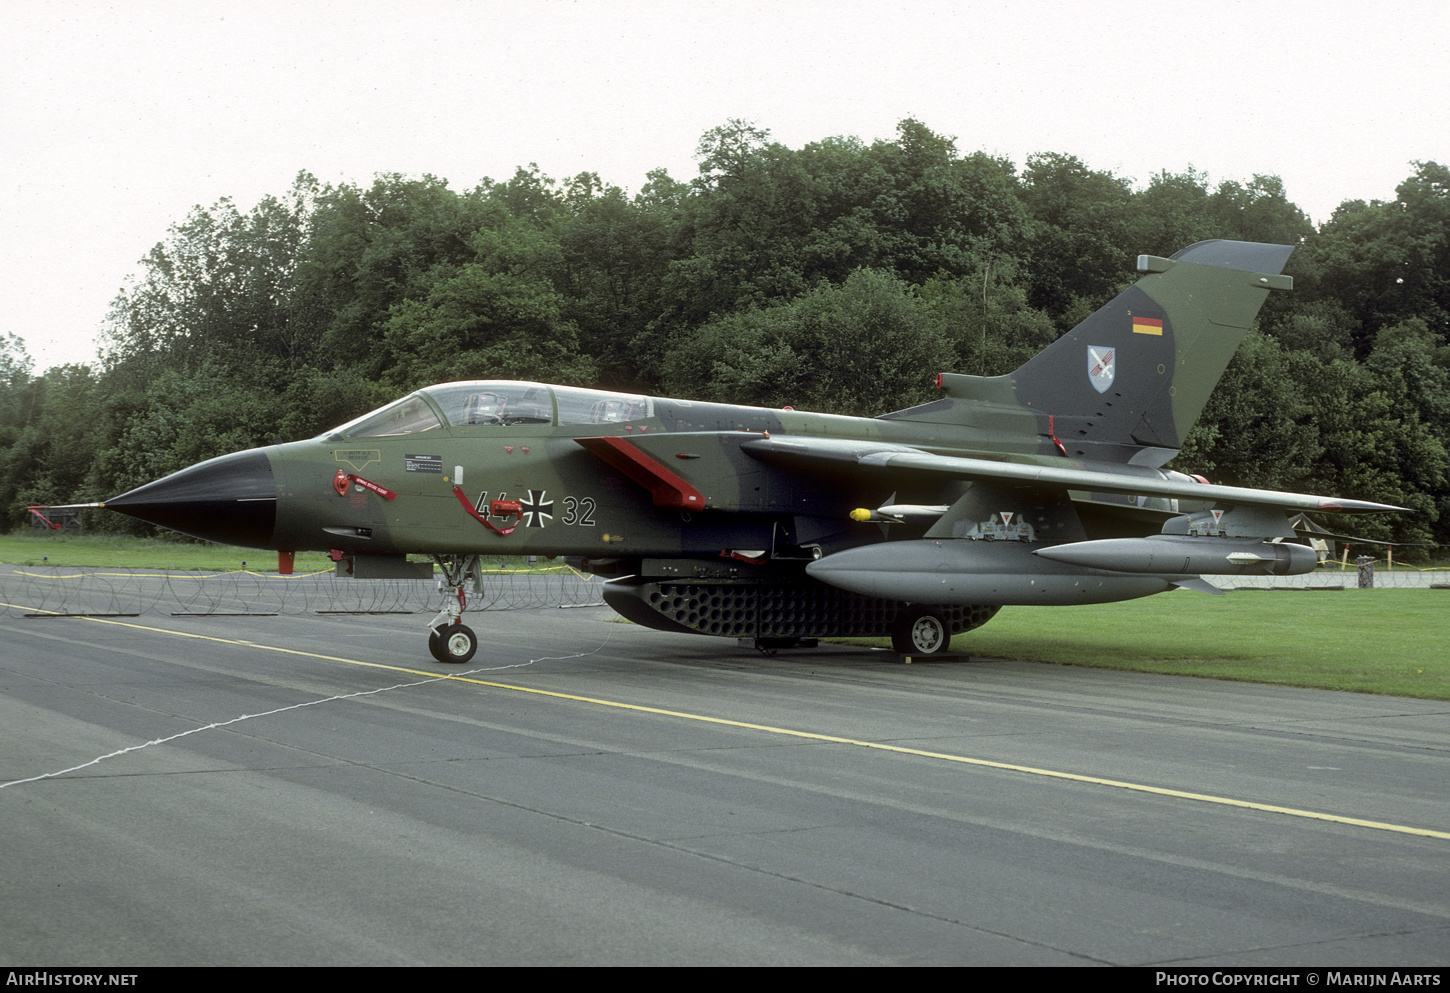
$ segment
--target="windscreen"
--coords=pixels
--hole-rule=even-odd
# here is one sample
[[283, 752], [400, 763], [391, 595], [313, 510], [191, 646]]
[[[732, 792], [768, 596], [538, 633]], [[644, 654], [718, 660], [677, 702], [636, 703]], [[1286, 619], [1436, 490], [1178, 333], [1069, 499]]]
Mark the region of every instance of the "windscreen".
[[421, 395], [416, 393], [362, 416], [320, 436], [324, 440], [335, 440], [349, 438], [387, 437], [414, 434], [437, 429], [443, 426], [437, 415]]

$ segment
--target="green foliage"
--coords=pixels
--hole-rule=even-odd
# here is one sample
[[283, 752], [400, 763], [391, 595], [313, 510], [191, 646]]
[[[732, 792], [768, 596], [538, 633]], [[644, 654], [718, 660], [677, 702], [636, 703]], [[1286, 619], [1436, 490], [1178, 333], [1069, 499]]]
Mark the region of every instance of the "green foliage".
[[193, 372], [209, 362], [237, 376], [269, 368], [290, 372], [309, 360], [314, 342], [292, 319], [295, 270], [304, 235], [304, 217], [316, 192], [316, 181], [304, 174], [296, 182], [285, 203], [269, 196], [244, 216], [228, 198], [207, 209], [198, 207], [146, 256], [143, 276], [124, 289], [113, 305], [108, 330], [110, 363], [135, 365], [149, 372], [165, 367]]
[[509, 216], [506, 205], [489, 200], [481, 191], [462, 197], [447, 188], [447, 182], [428, 175], [415, 181], [396, 174], [380, 175], [366, 192], [346, 185], [321, 191], [310, 224], [312, 234], [297, 267], [299, 302], [318, 340], [318, 365], [327, 370], [355, 368], [370, 378], [380, 378], [394, 357], [385, 335], [391, 311], [406, 300], [425, 300], [433, 284], [474, 259], [473, 236], [482, 228], [501, 223]]
[[684, 206], [678, 251], [685, 256], [672, 261], [664, 292], [676, 315], [690, 327], [705, 323], [710, 315], [792, 299], [824, 283], [840, 283], [861, 267], [886, 270], [917, 286], [941, 271], [953, 276], [970, 272], [984, 256], [1018, 251], [1028, 226], [1012, 164], [980, 153], [962, 157], [951, 139], [937, 135], [915, 120], [901, 122], [897, 141], [865, 145], [856, 139], [832, 138], [795, 151], [767, 142], [768, 132], [737, 121], [708, 133], [701, 145], [702, 175]]
[[243, 387], [212, 369], [203, 369], [200, 375], [190, 376], [171, 369], [156, 377], [137, 401], [138, 412], [121, 426], [115, 442], [97, 455], [91, 480], [101, 497], [120, 493], [205, 459], [269, 443], [274, 439], [277, 420], [271, 398]]
[[930, 399], [925, 369], [947, 368], [953, 357], [949, 344], [934, 325], [929, 310], [901, 278], [878, 270], [858, 270], [840, 286], [823, 286], [790, 303], [723, 317], [710, 323], [670, 353], [666, 361], [667, 387], [680, 394], [762, 406], [792, 406], [831, 413], [862, 415], [903, 407]]
[[[1206, 474], [1218, 482], [1275, 489], [1328, 493], [1407, 506], [1419, 513], [1393, 518], [1371, 517], [1355, 521], [1354, 532], [1373, 539], [1412, 542], [1433, 542], [1445, 513], [1450, 468], [1445, 427], [1450, 411], [1447, 371], [1431, 364], [1432, 348], [1428, 333], [1421, 325], [1383, 331], [1384, 343], [1364, 366], [1344, 357], [1325, 361], [1311, 352], [1288, 350], [1260, 332], [1248, 334], [1173, 465], [1183, 471]], [[1333, 529], [1345, 527], [1343, 521], [1326, 524]]]
[[1032, 303], [1056, 316], [1063, 316], [1075, 299], [1107, 298], [1130, 277], [1132, 261], [1143, 248], [1135, 250], [1129, 233], [1131, 192], [1128, 181], [1103, 172], [1091, 171], [1075, 157], [1057, 154], [1030, 155], [1024, 178], [1023, 198], [1035, 221], [1028, 248], [1033, 274]]
[[27, 418], [27, 396], [30, 387], [32, 362], [21, 340], [16, 335], [0, 335], [0, 451], [13, 445]]
[[1225, 180], [1209, 199], [1209, 207], [1216, 224], [1216, 236], [1273, 244], [1297, 245], [1314, 234], [1314, 230], [1306, 215], [1288, 199], [1281, 179], [1277, 176], [1255, 175], [1247, 185]]
[[593, 362], [579, 354], [577, 327], [563, 316], [563, 298], [548, 276], [563, 261], [558, 243], [528, 221], [508, 219], [494, 227], [481, 229], [471, 237], [472, 259], [446, 272], [439, 271], [424, 300], [404, 300], [393, 307], [384, 332], [391, 358], [387, 381], [401, 388], [411, 389], [440, 381], [466, 379], [528, 379], [547, 367], [560, 382], [589, 382], [593, 377]]
[[1294, 358], [1272, 339], [1251, 330], [1235, 354], [1194, 429], [1189, 434], [1173, 464], [1177, 469], [1211, 476], [1215, 482], [1270, 489], [1290, 490], [1295, 487], [1306, 465], [1312, 465], [1324, 454], [1312, 401], [1296, 371]]
[[1441, 345], [1450, 344], [1450, 168], [1432, 162], [1416, 163], [1416, 173], [1398, 187], [1395, 202], [1346, 201], [1307, 246], [1301, 290], [1306, 300], [1332, 299], [1338, 302], [1356, 322], [1354, 341], [1358, 357], [1368, 355], [1379, 329], [1415, 317], [1424, 320]]
[[565, 193], [570, 212], [556, 225], [559, 252], [557, 268], [562, 314], [578, 329], [580, 345], [596, 362], [598, 385], [631, 390], [647, 390], [658, 384], [658, 349], [651, 347], [651, 325], [659, 313], [663, 281], [669, 265], [671, 231], [687, 188], [659, 170], [632, 203], [618, 187], [602, 187], [592, 173], [576, 178]]
[[102, 416], [100, 391], [91, 367], [71, 365], [49, 369], [44, 376], [32, 379], [26, 377], [8, 414], [8, 442], [0, 452], [0, 511], [10, 526], [27, 520], [25, 505], [69, 501], [74, 493], [82, 491], [95, 457], [98, 439], [92, 427]]
[[931, 374], [946, 370], [992, 375], [1008, 373], [1123, 288], [1138, 254], [1171, 255], [1196, 240], [1229, 238], [1301, 245], [1288, 264], [1297, 292], [1272, 295], [1176, 463], [1224, 481], [1404, 503], [1420, 512], [1394, 520], [1366, 519], [1363, 530], [1404, 540], [1450, 540], [1450, 168], [1418, 162], [1391, 202], [1348, 201], [1316, 232], [1274, 175], [1217, 182], [1192, 169], [1154, 174], [1143, 188], [1062, 152], [1030, 155], [1020, 176], [1015, 167], [908, 118], [889, 141], [831, 136], [792, 150], [758, 124], [734, 119], [702, 135], [693, 182], [655, 170], [633, 198], [588, 172], [557, 182], [532, 165], [460, 193], [438, 178], [379, 174], [370, 185], [327, 185], [302, 172], [288, 191], [244, 211], [229, 199], [195, 209], [148, 254], [112, 306], [101, 368], [65, 367], [35, 377], [19, 337], [0, 336], [0, 513], [19, 524], [25, 502], [100, 499], [195, 461], [242, 447], [313, 436], [418, 385], [467, 378], [517, 378], [869, 415], [924, 399]]
[[314, 437], [372, 410], [396, 398], [398, 391], [385, 384], [366, 378], [358, 369], [342, 369], [330, 372], [308, 367], [299, 371], [272, 405], [276, 415], [275, 436], [286, 442]]
[[975, 270], [955, 279], [942, 273], [922, 285], [918, 294], [927, 307], [937, 328], [955, 352], [955, 359], [941, 370], [988, 376], [1010, 373], [1055, 340], [1057, 332], [1050, 314], [1027, 305], [1028, 288], [1018, 275], [1019, 267], [1009, 258], [999, 258], [979, 262]]

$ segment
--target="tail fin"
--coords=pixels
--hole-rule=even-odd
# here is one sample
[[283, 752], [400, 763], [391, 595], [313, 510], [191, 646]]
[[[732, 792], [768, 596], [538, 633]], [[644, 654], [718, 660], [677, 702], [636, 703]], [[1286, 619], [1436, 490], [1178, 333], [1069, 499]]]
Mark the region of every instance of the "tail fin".
[[1189, 246], [1168, 259], [1140, 255], [1137, 266], [1143, 277], [1009, 376], [989, 378], [944, 374], [940, 383], [950, 398], [999, 406], [1007, 402], [1035, 413], [1046, 448], [1074, 457], [1125, 459], [1143, 449], [1165, 449], [1162, 462], [1181, 446], [1270, 290], [1292, 288], [1292, 278], [1280, 275], [1293, 247], [1212, 239]]

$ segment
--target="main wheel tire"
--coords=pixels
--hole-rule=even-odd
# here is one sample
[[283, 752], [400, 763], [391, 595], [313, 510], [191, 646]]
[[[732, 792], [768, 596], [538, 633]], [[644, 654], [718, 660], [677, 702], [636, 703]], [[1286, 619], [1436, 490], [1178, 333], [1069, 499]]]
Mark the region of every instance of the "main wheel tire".
[[465, 664], [474, 656], [478, 645], [476, 634], [466, 625], [456, 624], [429, 632], [429, 652], [440, 662], [446, 664]]
[[922, 606], [906, 607], [899, 613], [892, 627], [892, 642], [894, 650], [903, 655], [918, 656], [941, 654], [949, 649], [951, 638], [950, 630], [942, 613], [930, 607]]

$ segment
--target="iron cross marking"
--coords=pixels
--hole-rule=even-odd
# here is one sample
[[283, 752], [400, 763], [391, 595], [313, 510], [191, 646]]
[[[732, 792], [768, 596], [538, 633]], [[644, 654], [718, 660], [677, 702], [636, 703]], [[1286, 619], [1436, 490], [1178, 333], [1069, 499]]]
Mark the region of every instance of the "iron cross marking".
[[554, 502], [550, 500], [546, 501], [546, 490], [529, 490], [527, 498], [520, 501], [525, 526], [531, 528], [536, 527], [543, 528], [553, 517]]

